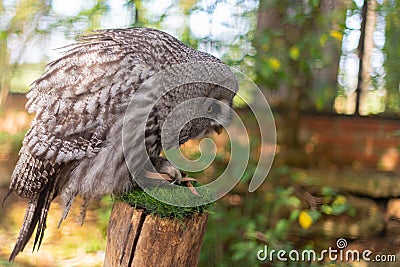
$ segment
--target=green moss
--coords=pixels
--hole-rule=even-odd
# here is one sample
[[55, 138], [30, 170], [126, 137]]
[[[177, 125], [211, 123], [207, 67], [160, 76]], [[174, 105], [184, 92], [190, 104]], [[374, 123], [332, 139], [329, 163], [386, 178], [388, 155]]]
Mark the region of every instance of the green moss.
[[[125, 202], [136, 208], [144, 210], [148, 214], [156, 215], [160, 217], [166, 217], [183, 219], [197, 213], [203, 213], [209, 210], [209, 209], [212, 204], [196, 205], [202, 203], [206, 199], [210, 199], [212, 195], [212, 192], [204, 188], [197, 188], [198, 196], [192, 192], [186, 187], [182, 187], [186, 190], [178, 190], [177, 188], [167, 187], [154, 187], [148, 189], [149, 194], [140, 189], [139, 189], [120, 195], [114, 201]], [[177, 201], [183, 205], [188, 205], [188, 207], [181, 207], [168, 204], [158, 200], [150, 195], [158, 195], [161, 199], [170, 200], [173, 202]], [[192, 183], [194, 187], [200, 186], [200, 183]]]

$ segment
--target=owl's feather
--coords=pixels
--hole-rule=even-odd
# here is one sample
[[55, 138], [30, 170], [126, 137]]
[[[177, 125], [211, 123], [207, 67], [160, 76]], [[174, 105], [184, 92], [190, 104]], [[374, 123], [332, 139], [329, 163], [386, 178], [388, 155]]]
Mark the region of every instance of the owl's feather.
[[[158, 30], [142, 28], [102, 30], [80, 38], [78, 43], [66, 47], [67, 50], [62, 57], [50, 63], [42, 76], [31, 85], [26, 106], [28, 112], [37, 113], [26, 135], [19, 155], [19, 159], [12, 176], [10, 190], [29, 201], [21, 231], [14, 249], [10, 257], [10, 262], [22, 251], [37, 227], [35, 246], [39, 249], [46, 226], [46, 219], [50, 204], [55, 197], [60, 195], [65, 209], [62, 219], [66, 217], [75, 196], [79, 194], [88, 199], [110, 193], [117, 194], [134, 186], [124, 159], [121, 136], [124, 115], [132, 96], [141, 84], [156, 73], [175, 64], [200, 61], [222, 63], [218, 59], [203, 52], [191, 49], [175, 38]], [[152, 156], [158, 156], [161, 150], [160, 141], [160, 124], [170, 109], [185, 97], [190, 97], [191, 91], [170, 94], [160, 107], [153, 110], [146, 125], [146, 146]], [[135, 116], [145, 116], [141, 112], [142, 106], [155, 100], [152, 95], [146, 95], [135, 104], [136, 112], [133, 116], [131, 132], [136, 134]], [[137, 168], [143, 167], [145, 151], [135, 149], [135, 142], [140, 142], [139, 136], [134, 136], [130, 156], [135, 159]], [[194, 96], [203, 96], [215, 87], [202, 87], [208, 89], [197, 92]]]

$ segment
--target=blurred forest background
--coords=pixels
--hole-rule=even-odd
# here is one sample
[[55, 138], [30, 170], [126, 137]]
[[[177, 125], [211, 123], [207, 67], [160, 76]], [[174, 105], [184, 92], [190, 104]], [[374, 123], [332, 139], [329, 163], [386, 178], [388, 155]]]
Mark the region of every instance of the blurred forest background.
[[[153, 27], [170, 33], [191, 47], [213, 54], [254, 80], [266, 96], [274, 113], [277, 126], [278, 142], [275, 161], [267, 180], [259, 191], [251, 194], [247, 193], [247, 185], [256, 165], [256, 155], [236, 188], [216, 204], [211, 214], [200, 260], [200, 266], [300, 266], [300, 263], [277, 262], [263, 263], [257, 260], [256, 253], [266, 245], [275, 249], [325, 249], [329, 246], [334, 247], [338, 238], [346, 238], [349, 242], [347, 249], [370, 249], [375, 254], [400, 255], [400, 151], [399, 128], [400, 102], [400, 0], [188, 0], [131, 0], [0, 0], [0, 198], [5, 195], [21, 142], [33, 116], [24, 111], [25, 95], [30, 84], [42, 74], [46, 64], [61, 54], [56, 48], [72, 43], [78, 35], [97, 29], [128, 27]], [[56, 207], [52, 210], [42, 248], [38, 253], [31, 254], [29, 245], [14, 265], [6, 262], [23, 217], [24, 203], [13, 196], [0, 211], [0, 266], [101, 266], [104, 255], [106, 229], [112, 201], [109, 196], [92, 205], [86, 222], [82, 227], [74, 221], [79, 210], [73, 210], [67, 222], [57, 229], [58, 214]], [[257, 124], [247, 107], [237, 104], [236, 108], [254, 138], [252, 145], [259, 146]], [[212, 177], [226, 164], [227, 152], [222, 151], [218, 161], [201, 176]], [[313, 266], [328, 265], [328, 261], [314, 262]], [[195, 155], [198, 151], [190, 149], [195, 143], [186, 146]], [[356, 262], [343, 264], [361, 266]], [[223, 136], [218, 138], [224, 144]]]

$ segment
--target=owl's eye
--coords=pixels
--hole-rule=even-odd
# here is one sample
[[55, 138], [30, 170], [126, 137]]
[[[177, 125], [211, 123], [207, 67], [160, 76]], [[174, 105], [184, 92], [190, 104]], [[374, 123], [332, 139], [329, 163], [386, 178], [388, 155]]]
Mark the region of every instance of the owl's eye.
[[217, 114], [219, 113], [221, 109], [220, 105], [216, 103], [212, 103], [209, 107], [207, 111], [208, 113], [213, 114]]

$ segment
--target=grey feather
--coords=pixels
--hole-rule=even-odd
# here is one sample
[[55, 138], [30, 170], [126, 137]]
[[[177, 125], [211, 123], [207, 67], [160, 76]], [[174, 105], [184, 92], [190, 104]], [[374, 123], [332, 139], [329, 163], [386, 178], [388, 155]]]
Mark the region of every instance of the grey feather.
[[[44, 74], [32, 84], [28, 94], [27, 111], [36, 114], [26, 135], [19, 155], [19, 159], [12, 176], [10, 190], [29, 201], [21, 231], [14, 249], [10, 257], [10, 262], [22, 251], [33, 233], [35, 227], [38, 226], [35, 241], [35, 247], [40, 247], [46, 225], [46, 220], [50, 204], [56, 196], [60, 196], [64, 207], [64, 211], [60, 223], [67, 215], [75, 196], [80, 195], [87, 201], [105, 194], [119, 194], [136, 186], [131, 170], [140, 172], [146, 162], [147, 153], [152, 157], [158, 157], [162, 149], [160, 141], [162, 125], [171, 110], [182, 101], [197, 97], [214, 97], [218, 95], [230, 105], [237, 87], [237, 82], [232, 82], [233, 92], [226, 94], [219, 93], [220, 87], [208, 84], [195, 84], [180, 86], [164, 95], [146, 118], [145, 108], [159, 98], [159, 92], [144, 92], [137, 103], [131, 103], [133, 110], [127, 117], [130, 142], [126, 148], [122, 147], [122, 129], [129, 102], [140, 86], [161, 71], [180, 63], [207, 62], [222, 64], [220, 60], [206, 53], [191, 49], [175, 38], [158, 30], [143, 28], [103, 30], [81, 37], [76, 44], [68, 46], [63, 56], [48, 65]], [[186, 126], [182, 131], [179, 142], [181, 144], [211, 128], [210, 122], [203, 119]], [[218, 77], [229, 71], [227, 68], [217, 72], [208, 70], [207, 76]], [[124, 149], [129, 151], [127, 160], [124, 155]], [[137, 144], [144, 141], [146, 145], [141, 148]], [[160, 88], [169, 84], [157, 84]], [[145, 136], [139, 131], [145, 128]], [[189, 70], [187, 75], [194, 75]], [[130, 164], [128, 169], [126, 159]]]

